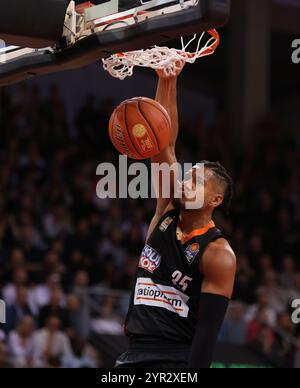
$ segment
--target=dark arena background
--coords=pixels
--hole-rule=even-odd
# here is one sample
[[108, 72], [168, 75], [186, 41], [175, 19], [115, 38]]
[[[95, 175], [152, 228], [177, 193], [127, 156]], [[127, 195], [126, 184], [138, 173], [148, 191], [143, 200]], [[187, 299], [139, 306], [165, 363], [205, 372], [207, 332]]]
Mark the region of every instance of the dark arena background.
[[[125, 99], [140, 95], [154, 98], [157, 78], [153, 69], [137, 69], [133, 76], [121, 82], [110, 77], [98, 62], [85, 68], [44, 75], [0, 88], [0, 295], [6, 306], [6, 323], [0, 326], [0, 367], [27, 368], [55, 367], [64, 368], [104, 368], [113, 366], [116, 358], [127, 349], [127, 340], [122, 331], [139, 255], [143, 248], [147, 230], [155, 209], [155, 200], [136, 199], [99, 199], [96, 195], [97, 176], [96, 169], [101, 162], [118, 163], [118, 154], [108, 137], [108, 121], [115, 107]], [[233, 298], [220, 334], [213, 368], [265, 367], [276, 368], [300, 368], [300, 328], [296, 310], [300, 305], [300, 70], [300, 2], [295, 0], [232, 0], [231, 16], [227, 25], [219, 30], [221, 42], [214, 56], [201, 59], [193, 65], [187, 64], [178, 82], [180, 121], [180, 132], [177, 152], [180, 162], [197, 162], [202, 159], [220, 160], [232, 175], [235, 183], [235, 192], [230, 214], [215, 213], [216, 224], [227, 234], [238, 258], [238, 271]], [[54, 331], [54, 336], [46, 337], [50, 326]], [[168, 43], [174, 47], [178, 44], [176, 40]]]

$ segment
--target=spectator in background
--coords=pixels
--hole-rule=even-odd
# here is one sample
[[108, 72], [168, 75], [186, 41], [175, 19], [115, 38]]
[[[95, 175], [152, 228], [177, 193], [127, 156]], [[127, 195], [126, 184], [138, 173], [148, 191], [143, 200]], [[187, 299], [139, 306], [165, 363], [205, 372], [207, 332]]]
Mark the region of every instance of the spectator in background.
[[273, 270], [268, 270], [263, 274], [262, 286], [258, 287], [258, 291], [264, 293], [268, 298], [269, 303], [271, 308], [277, 313], [281, 313], [286, 310], [286, 308], [288, 301], [288, 290], [285, 290], [279, 286], [278, 274]]
[[65, 277], [67, 281], [68, 284], [72, 283], [73, 280], [77, 272], [82, 270], [87, 271], [87, 265], [86, 267], [85, 257], [81, 251], [76, 249], [75, 250], [71, 249], [73, 250], [69, 250], [68, 254], [67, 265], [68, 270]]
[[61, 276], [58, 274], [51, 274], [46, 277], [46, 281], [43, 283], [38, 284], [32, 291], [32, 298], [34, 306], [34, 310], [37, 315], [38, 315], [40, 309], [44, 306], [49, 304], [50, 302], [52, 292], [56, 289], [61, 289]]
[[300, 300], [300, 272], [296, 272], [295, 274], [294, 272], [292, 287], [289, 292], [289, 296], [288, 301], [290, 303], [292, 301], [297, 299]]
[[8, 267], [6, 273], [7, 271], [6, 276], [9, 276], [9, 273], [14, 273], [20, 268], [26, 268], [26, 260], [24, 254], [22, 250], [18, 248], [15, 248], [11, 250], [8, 266], [6, 262], [5, 268], [6, 267]]
[[130, 229], [128, 235], [126, 239], [128, 246], [127, 251], [130, 255], [134, 255], [138, 252], [142, 252], [144, 245], [143, 243], [145, 239], [143, 233], [143, 231], [140, 225], [133, 225]]
[[258, 332], [257, 335], [255, 339], [249, 343], [249, 347], [255, 351], [271, 359], [276, 357], [277, 354], [276, 349], [276, 343], [274, 333], [272, 329], [266, 325], [262, 325], [258, 328]]
[[5, 330], [8, 332], [17, 328], [18, 324], [22, 319], [26, 315], [32, 316], [34, 315], [28, 303], [28, 290], [25, 286], [21, 286], [15, 291], [17, 292], [16, 296], [16, 300], [14, 304], [7, 305], [6, 319]]
[[20, 216], [18, 222], [16, 218], [13, 223], [16, 224], [12, 227], [15, 239], [17, 240], [20, 247], [23, 251], [27, 258], [27, 265], [30, 267], [35, 267], [39, 268], [42, 260], [44, 244], [38, 231], [38, 228], [33, 225], [31, 221], [23, 223]]
[[256, 318], [260, 312], [264, 312], [263, 313], [265, 317], [266, 318], [265, 323], [271, 327], [276, 327], [277, 317], [276, 311], [271, 307], [269, 300], [269, 295], [263, 291], [261, 289], [257, 294], [257, 303], [249, 307], [247, 312], [245, 316], [245, 318], [248, 323], [256, 319]]
[[255, 272], [251, 266], [249, 260], [249, 258], [245, 255], [241, 255], [239, 258], [237, 265], [237, 274], [238, 276], [243, 274], [244, 275], [248, 278], [250, 282], [252, 281], [255, 276]]
[[62, 367], [65, 368], [73, 368], [71, 369], [77, 368], [75, 369], [82, 368], [96, 368], [97, 366], [96, 360], [92, 357], [90, 356], [88, 347], [84, 340], [77, 337], [76, 336], [72, 342], [72, 348], [73, 354], [68, 355], [63, 358], [62, 361]]
[[254, 284], [251, 280], [246, 274], [242, 273], [241, 274], [237, 276], [236, 283], [234, 290], [233, 296], [233, 300], [240, 300], [248, 304], [249, 305], [253, 304], [255, 301], [255, 293]]
[[232, 344], [241, 345], [245, 344], [247, 336], [247, 328], [248, 326], [245, 317], [246, 308], [244, 304], [240, 302], [232, 302], [223, 325], [219, 339], [219, 340], [223, 342]]
[[19, 162], [20, 166], [23, 170], [32, 168], [37, 170], [41, 172], [45, 169], [46, 163], [41, 154], [40, 151], [39, 147], [37, 143], [33, 141], [31, 141], [28, 145], [26, 152], [20, 158]]
[[275, 340], [275, 334], [272, 328], [269, 324], [268, 319], [269, 321], [269, 318], [267, 314], [267, 310], [263, 309], [257, 312], [257, 313], [249, 323], [248, 326], [247, 338], [247, 342], [248, 344], [252, 344], [259, 340], [259, 336], [262, 328], [268, 328], [270, 329], [269, 333], [271, 333], [272, 331], [273, 337], [274, 342]]
[[89, 275], [87, 272], [88, 271], [80, 270], [78, 271], [77, 271], [74, 277], [73, 286], [74, 290], [76, 290], [80, 291], [86, 289], [89, 285], [90, 282]]
[[259, 274], [257, 280], [256, 279], [256, 284], [260, 284], [266, 279], [264, 278], [269, 271], [269, 273], [273, 272], [275, 273], [272, 260], [270, 256], [265, 254], [259, 258], [258, 265], [258, 269], [257, 273]]
[[70, 294], [67, 298], [66, 309], [67, 315], [67, 319], [69, 324], [68, 329], [72, 328], [74, 331], [74, 336], [80, 337], [81, 338], [85, 338], [86, 334], [86, 325], [84, 321], [84, 313], [82, 316], [81, 312], [82, 312], [79, 299], [76, 295]]
[[0, 329], [0, 343], [4, 343], [6, 338], [6, 335], [4, 331]]
[[7, 350], [7, 348], [5, 344], [0, 342], [0, 369], [3, 369], [12, 368], [12, 364], [9, 361]]
[[237, 271], [236, 283], [235, 285], [233, 299], [242, 301], [248, 304], [252, 304], [255, 300], [254, 293], [254, 283], [255, 273], [253, 269], [250, 264], [249, 259], [246, 255], [242, 255], [239, 257]]
[[52, 239], [60, 237], [67, 237], [72, 231], [71, 215], [65, 207], [61, 205], [56, 205], [52, 207], [52, 211], [45, 216], [44, 221], [44, 226], [45, 234], [47, 237]]
[[128, 260], [124, 269], [117, 282], [113, 282], [112, 284], [113, 288], [115, 288], [121, 290], [126, 290], [130, 289], [132, 284], [133, 284], [137, 264], [139, 260], [138, 257], [133, 256], [133, 257], [128, 258]]
[[247, 251], [248, 256], [252, 258], [254, 266], [255, 266], [257, 270], [257, 264], [259, 264], [259, 260], [263, 254], [264, 252], [264, 245], [263, 240], [261, 235], [257, 233], [255, 233], [249, 238], [248, 247], [248, 253]]
[[285, 256], [282, 261], [281, 267], [281, 271], [279, 276], [280, 284], [283, 288], [287, 288], [289, 289], [293, 287], [294, 280], [295, 266], [295, 262], [292, 256]]
[[101, 314], [99, 318], [93, 320], [91, 325], [94, 332], [100, 334], [121, 335], [123, 332], [123, 328], [121, 323], [121, 319], [118, 315], [116, 311], [117, 311], [116, 304], [116, 299], [113, 297], [106, 297], [103, 302], [101, 308]]
[[56, 254], [61, 258], [63, 256], [65, 249], [64, 243], [63, 239], [61, 239], [57, 238], [57, 239], [52, 240], [51, 245], [51, 251]]
[[120, 230], [113, 228], [115, 229], [111, 230], [110, 237], [102, 242], [98, 248], [102, 258], [107, 256], [108, 254], [110, 258], [110, 259], [115, 267], [119, 269], [124, 265], [126, 258], [126, 252], [123, 245], [122, 239], [122, 235], [120, 231]]
[[66, 309], [63, 307], [64, 303], [64, 298], [63, 293], [61, 289], [57, 287], [57, 288], [53, 289], [51, 295], [49, 304], [41, 308], [38, 319], [39, 325], [40, 328], [44, 327], [45, 323], [51, 315], [52, 316], [57, 316], [60, 320], [62, 329], [63, 329], [69, 326], [68, 318]]
[[76, 250], [80, 252], [86, 256], [96, 256], [96, 247], [95, 238], [91, 230], [90, 225], [88, 219], [82, 218], [77, 222], [76, 229], [72, 237], [68, 240], [68, 244], [72, 247], [72, 250]]
[[34, 338], [34, 366], [39, 367], [60, 366], [64, 357], [71, 356], [72, 354], [71, 346], [68, 337], [61, 330], [61, 323], [60, 319], [56, 316], [50, 316], [47, 320], [45, 328], [39, 330], [35, 333]]
[[47, 276], [56, 275], [61, 275], [65, 272], [65, 268], [57, 252], [50, 250], [46, 255], [43, 264], [43, 272], [47, 274]]
[[2, 297], [4, 301], [5, 301], [7, 305], [11, 305], [15, 303], [17, 295], [17, 290], [18, 288], [23, 286], [27, 286], [28, 280], [28, 274], [25, 268], [20, 267], [22, 268], [16, 268], [13, 273], [12, 278], [12, 282], [4, 286], [2, 293]]
[[89, 274], [85, 271], [80, 270], [75, 274], [72, 287], [70, 290], [72, 294], [78, 298], [80, 305], [80, 309], [78, 313], [80, 316], [80, 330], [83, 338], [87, 338], [89, 334], [90, 330], [90, 319], [91, 319], [89, 299], [89, 292], [88, 288], [90, 281]]
[[295, 332], [296, 328], [291, 319], [291, 315], [287, 313], [283, 313], [279, 315], [278, 320], [277, 330], [279, 335], [277, 339], [279, 345], [279, 349], [277, 357], [279, 358], [280, 364], [290, 368], [293, 367], [294, 359], [294, 348], [293, 344], [295, 336]]
[[18, 325], [17, 330], [10, 332], [8, 340], [8, 349], [10, 357], [12, 363], [15, 368], [29, 368], [33, 366], [34, 348], [33, 343], [33, 339], [34, 321], [31, 316], [24, 316], [20, 321]]

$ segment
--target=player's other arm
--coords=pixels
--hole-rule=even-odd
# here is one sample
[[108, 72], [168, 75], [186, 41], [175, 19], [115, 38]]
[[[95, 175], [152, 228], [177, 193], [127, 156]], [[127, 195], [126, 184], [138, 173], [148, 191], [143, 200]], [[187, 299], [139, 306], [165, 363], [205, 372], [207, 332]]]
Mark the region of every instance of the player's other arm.
[[205, 275], [200, 302], [198, 322], [195, 335], [192, 346], [189, 366], [192, 368], [209, 368], [213, 360], [213, 356], [219, 333], [226, 314], [229, 303], [232, 296], [236, 272], [236, 259], [235, 255], [227, 241], [223, 239], [220, 239], [210, 245], [203, 256], [200, 270]]
[[171, 132], [169, 144], [165, 150], [155, 157], [151, 159], [151, 163], [155, 163], [159, 165], [165, 164], [172, 167], [170, 170], [169, 180], [170, 184], [169, 191], [169, 198], [164, 198], [162, 189], [163, 187], [163, 175], [161, 174], [153, 177], [153, 183], [155, 188], [157, 199], [157, 203], [155, 215], [150, 226], [149, 235], [157, 223], [168, 207], [174, 195], [174, 183], [177, 179], [177, 170], [176, 165], [177, 161], [175, 151], [179, 128], [178, 112], [177, 105], [177, 79], [184, 66], [184, 62], [179, 62], [176, 76], [166, 76], [163, 70], [156, 71], [159, 78], [156, 95], [156, 101], [160, 103], [168, 112], [171, 120]]

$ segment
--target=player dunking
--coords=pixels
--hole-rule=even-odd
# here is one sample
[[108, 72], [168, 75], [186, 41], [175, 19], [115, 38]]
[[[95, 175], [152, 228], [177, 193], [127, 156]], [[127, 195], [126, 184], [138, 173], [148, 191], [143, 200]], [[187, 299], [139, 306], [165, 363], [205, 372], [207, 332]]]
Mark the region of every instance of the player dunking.
[[[116, 366], [121, 367], [171, 368], [175, 367], [210, 368], [217, 339], [232, 294], [236, 270], [236, 258], [228, 242], [212, 220], [214, 210], [223, 204], [228, 205], [232, 196], [232, 180], [223, 167], [218, 163], [204, 161], [204, 182], [196, 180], [195, 167], [186, 178], [184, 187], [191, 186], [195, 191], [204, 189], [204, 204], [200, 210], [187, 210], [185, 205], [187, 200], [183, 194], [183, 200], [174, 200], [158, 199], [156, 212], [149, 229], [146, 245], [140, 259], [125, 326], [125, 332], [131, 342], [128, 351], [117, 359]], [[176, 163], [175, 148], [178, 132], [177, 91], [177, 78], [182, 69], [183, 64], [178, 71], [177, 76], [166, 77], [163, 71], [158, 71], [159, 79], [156, 98], [168, 111], [172, 122], [172, 133], [169, 147], [158, 156], [152, 159], [153, 163], [167, 163], [171, 166]]]

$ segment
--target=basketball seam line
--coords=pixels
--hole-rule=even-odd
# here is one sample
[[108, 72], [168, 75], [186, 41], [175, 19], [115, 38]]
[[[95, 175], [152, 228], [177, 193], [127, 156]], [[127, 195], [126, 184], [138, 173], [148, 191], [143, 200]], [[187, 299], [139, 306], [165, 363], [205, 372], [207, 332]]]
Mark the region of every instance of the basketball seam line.
[[116, 109], [113, 113], [113, 117], [112, 115], [110, 122], [113, 124], [109, 125], [109, 133], [112, 143], [115, 148], [117, 148], [117, 143], [115, 141], [114, 130], [114, 126], [116, 114]]
[[124, 117], [125, 115], [125, 124], [127, 132], [129, 136], [129, 138], [133, 147], [137, 153], [141, 158], [145, 158], [144, 157], [140, 151], [139, 151], [134, 143], [130, 129], [128, 128], [127, 115], [127, 104], [125, 104]]
[[[145, 103], [147, 103], [147, 104], [152, 106], [153, 107], [157, 107], [155, 108], [159, 109], [160, 112], [163, 113], [163, 114], [165, 118], [168, 122], [169, 124], [170, 122], [170, 117], [168, 116], [168, 112], [165, 111], [167, 110], [163, 109], [165, 110], [160, 109], [160, 107], [155, 105], [149, 101], [143, 99], [142, 101]], [[160, 105], [162, 104], [157, 103]], [[166, 112], [167, 114], [166, 116]]]
[[114, 136], [111, 136], [111, 131], [112, 133], [111, 128], [112, 130], [114, 126], [113, 126], [115, 118], [116, 113], [115, 110], [114, 110], [110, 119], [109, 124], [109, 134], [112, 138]]
[[140, 99], [138, 102], [138, 108], [145, 121], [146, 121], [152, 131], [153, 134], [155, 139], [157, 148], [159, 152], [161, 151], [159, 145], [157, 137], [155, 132], [152, 126], [150, 121], [147, 118], [147, 117], [142, 110], [140, 102], [142, 101]]

